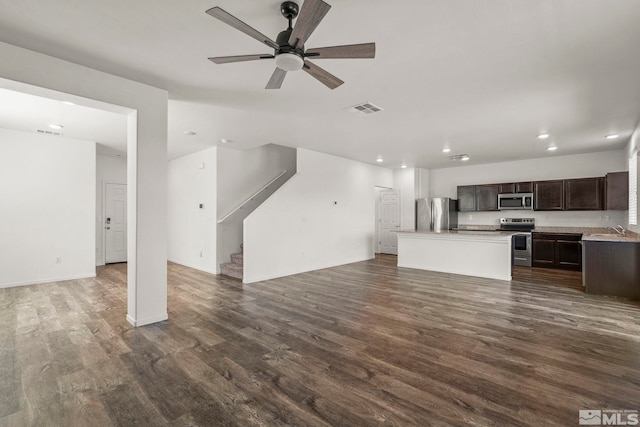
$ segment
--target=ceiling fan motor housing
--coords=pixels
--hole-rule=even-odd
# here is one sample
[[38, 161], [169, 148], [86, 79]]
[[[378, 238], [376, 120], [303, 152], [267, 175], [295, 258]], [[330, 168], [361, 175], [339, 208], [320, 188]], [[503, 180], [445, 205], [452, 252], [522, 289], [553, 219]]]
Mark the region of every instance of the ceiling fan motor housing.
[[293, 71], [301, 69], [304, 63], [304, 46], [294, 48], [288, 43], [293, 29], [289, 28], [281, 32], [280, 32], [276, 40], [279, 47], [275, 52], [276, 62], [277, 67], [287, 71]]

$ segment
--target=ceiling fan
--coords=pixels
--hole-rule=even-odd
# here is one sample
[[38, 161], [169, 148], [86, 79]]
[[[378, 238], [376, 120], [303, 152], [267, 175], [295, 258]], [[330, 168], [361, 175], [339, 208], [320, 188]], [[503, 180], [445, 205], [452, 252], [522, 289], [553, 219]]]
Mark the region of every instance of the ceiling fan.
[[[292, 1], [286, 1], [281, 4], [281, 13], [288, 21], [288, 28], [278, 34], [275, 42], [219, 7], [214, 7], [206, 11], [206, 13], [274, 49], [274, 54], [261, 54], [217, 57], [207, 58], [217, 64], [268, 59], [275, 58], [276, 68], [267, 84], [265, 89], [280, 89], [287, 72], [302, 69], [332, 90], [345, 82], [307, 60], [307, 58], [325, 59], [342, 58], [375, 58], [375, 43], [369, 43], [316, 48], [305, 50], [304, 44], [332, 6], [321, 0], [305, 0], [299, 14], [298, 4]], [[298, 16], [295, 28], [291, 23]]]

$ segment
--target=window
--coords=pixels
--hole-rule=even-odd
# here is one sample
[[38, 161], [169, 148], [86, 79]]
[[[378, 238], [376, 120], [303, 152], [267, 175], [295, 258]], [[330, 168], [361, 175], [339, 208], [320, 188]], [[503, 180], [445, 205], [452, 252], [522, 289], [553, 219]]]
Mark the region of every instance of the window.
[[637, 172], [638, 164], [638, 152], [636, 148], [632, 153], [629, 159], [629, 225], [638, 225], [638, 190], [637, 186], [638, 178]]

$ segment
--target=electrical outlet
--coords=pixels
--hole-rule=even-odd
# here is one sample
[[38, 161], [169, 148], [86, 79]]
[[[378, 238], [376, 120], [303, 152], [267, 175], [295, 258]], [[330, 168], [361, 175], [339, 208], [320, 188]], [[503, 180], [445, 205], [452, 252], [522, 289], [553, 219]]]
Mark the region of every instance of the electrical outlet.
[[62, 263], [62, 257], [60, 256], [59, 255], [56, 259], [56, 263], [58, 264]]
[[203, 251], [200, 251], [200, 256], [202, 259], [203, 255]]

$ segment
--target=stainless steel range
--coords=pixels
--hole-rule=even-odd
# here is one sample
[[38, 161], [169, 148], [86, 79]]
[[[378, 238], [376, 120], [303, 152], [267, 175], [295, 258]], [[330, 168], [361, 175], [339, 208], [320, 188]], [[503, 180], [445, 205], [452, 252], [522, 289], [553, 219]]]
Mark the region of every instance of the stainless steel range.
[[500, 218], [500, 231], [516, 231], [519, 233], [512, 235], [512, 265], [531, 267], [532, 249], [532, 232], [535, 227], [535, 218]]

